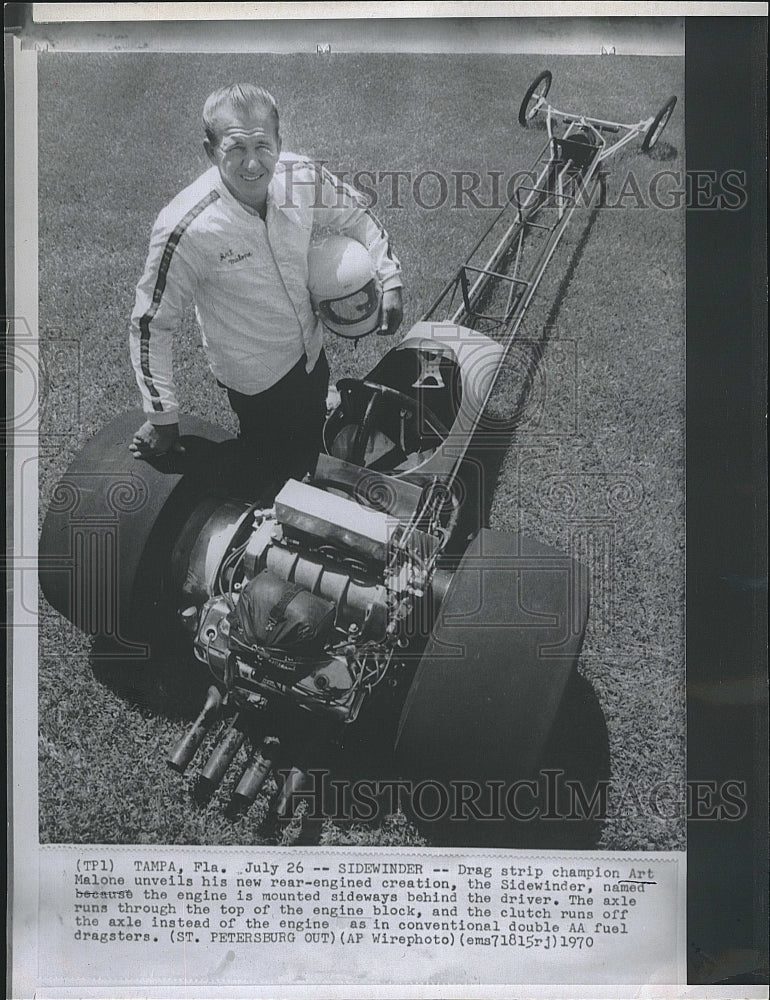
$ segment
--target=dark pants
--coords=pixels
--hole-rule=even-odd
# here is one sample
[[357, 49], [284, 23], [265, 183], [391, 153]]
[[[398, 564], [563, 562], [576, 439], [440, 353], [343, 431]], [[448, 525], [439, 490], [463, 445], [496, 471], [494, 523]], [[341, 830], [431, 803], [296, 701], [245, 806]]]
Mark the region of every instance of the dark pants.
[[306, 473], [313, 470], [322, 444], [322, 431], [326, 413], [326, 399], [329, 381], [329, 366], [323, 349], [311, 373], [305, 371], [307, 360], [305, 355], [285, 376], [267, 390], [252, 396], [245, 395], [226, 387], [230, 404], [239, 419], [240, 437], [247, 459], [274, 472], [283, 480], [290, 477], [301, 479]]

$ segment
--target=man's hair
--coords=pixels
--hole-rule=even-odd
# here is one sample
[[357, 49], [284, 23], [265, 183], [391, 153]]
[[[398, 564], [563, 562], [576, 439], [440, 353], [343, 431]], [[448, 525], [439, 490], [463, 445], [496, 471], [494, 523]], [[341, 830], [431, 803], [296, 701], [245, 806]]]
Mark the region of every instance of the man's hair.
[[218, 89], [207, 98], [203, 110], [203, 122], [207, 138], [212, 145], [217, 146], [220, 138], [217, 122], [221, 112], [226, 109], [244, 116], [258, 110], [264, 111], [271, 121], [277, 136], [279, 129], [279, 115], [275, 98], [265, 89], [249, 83], [233, 84]]

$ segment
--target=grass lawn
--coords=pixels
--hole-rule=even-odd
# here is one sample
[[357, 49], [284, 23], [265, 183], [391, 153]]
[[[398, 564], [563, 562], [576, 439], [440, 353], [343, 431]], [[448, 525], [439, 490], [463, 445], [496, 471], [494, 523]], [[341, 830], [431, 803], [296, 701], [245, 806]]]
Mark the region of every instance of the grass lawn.
[[[206, 168], [198, 114], [209, 91], [228, 81], [248, 78], [271, 88], [282, 109], [283, 148], [322, 159], [337, 173], [438, 171], [450, 180], [446, 198], [428, 174], [417, 191], [403, 177], [394, 200], [392, 175], [376, 184], [377, 212], [404, 267], [406, 304], [403, 332], [417, 321], [490, 220], [491, 173], [506, 179], [529, 166], [545, 140], [542, 129], [521, 130], [515, 121], [520, 99], [530, 80], [545, 66], [555, 74], [550, 98], [559, 107], [628, 122], [650, 116], [672, 92], [681, 100], [652, 158], [633, 144], [610, 163], [607, 208], [581, 210], [554, 258], [526, 321], [525, 338], [545, 344], [522, 421], [504, 460], [491, 502], [490, 525], [503, 531], [516, 528], [587, 560], [592, 570], [591, 618], [580, 665], [606, 716], [610, 743], [613, 816], [604, 824], [600, 847], [617, 851], [683, 848], [685, 820], [650, 810], [646, 798], [658, 782], [680, 789], [685, 781], [684, 609], [684, 379], [685, 343], [684, 211], [656, 208], [646, 195], [658, 171], [684, 171], [683, 59], [590, 57], [42, 54], [39, 59], [39, 258], [42, 398], [40, 442], [41, 517], [59, 477], [83, 443], [117, 414], [140, 403], [126, 347], [128, 320], [154, 217], [165, 203]], [[144, 703], [94, 675], [89, 662], [90, 643], [41, 600], [39, 677], [40, 837], [42, 842], [243, 844], [265, 842], [263, 799], [238, 823], [222, 817], [224, 793], [204, 809], [191, 804], [188, 783], [166, 769], [165, 752], [187, 725], [179, 706]], [[191, 316], [176, 345], [175, 365], [182, 409], [236, 431], [235, 419], [211, 375]], [[389, 342], [372, 336], [357, 347], [329, 338], [327, 345], [333, 379], [367, 374]], [[325, 843], [408, 844], [420, 835], [397, 814], [376, 830], [323, 828]], [[522, 396], [525, 348], [514, 353], [491, 406], [503, 414]], [[455, 195], [453, 171], [480, 174], [479, 205]], [[281, 835], [287, 843], [299, 834], [292, 826]], [[670, 175], [660, 193], [678, 185]]]

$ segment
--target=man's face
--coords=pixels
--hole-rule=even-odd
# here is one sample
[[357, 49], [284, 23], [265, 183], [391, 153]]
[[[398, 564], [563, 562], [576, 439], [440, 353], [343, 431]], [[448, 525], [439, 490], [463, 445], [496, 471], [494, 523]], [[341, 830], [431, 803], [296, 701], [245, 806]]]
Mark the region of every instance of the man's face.
[[204, 144], [208, 157], [218, 168], [224, 184], [235, 198], [247, 207], [254, 209], [264, 208], [269, 183], [273, 176], [281, 147], [281, 140], [268, 114], [258, 111], [242, 116], [224, 108], [217, 122], [219, 141], [215, 146], [207, 139]]

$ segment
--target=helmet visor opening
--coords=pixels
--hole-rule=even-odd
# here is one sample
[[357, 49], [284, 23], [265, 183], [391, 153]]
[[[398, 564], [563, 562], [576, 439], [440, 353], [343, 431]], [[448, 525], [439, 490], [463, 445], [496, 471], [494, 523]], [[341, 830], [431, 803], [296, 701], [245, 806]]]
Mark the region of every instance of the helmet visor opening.
[[373, 277], [363, 288], [349, 295], [333, 300], [325, 300], [319, 304], [319, 309], [322, 319], [341, 325], [350, 325], [361, 322], [371, 316], [375, 316], [379, 311], [379, 296], [377, 282]]

